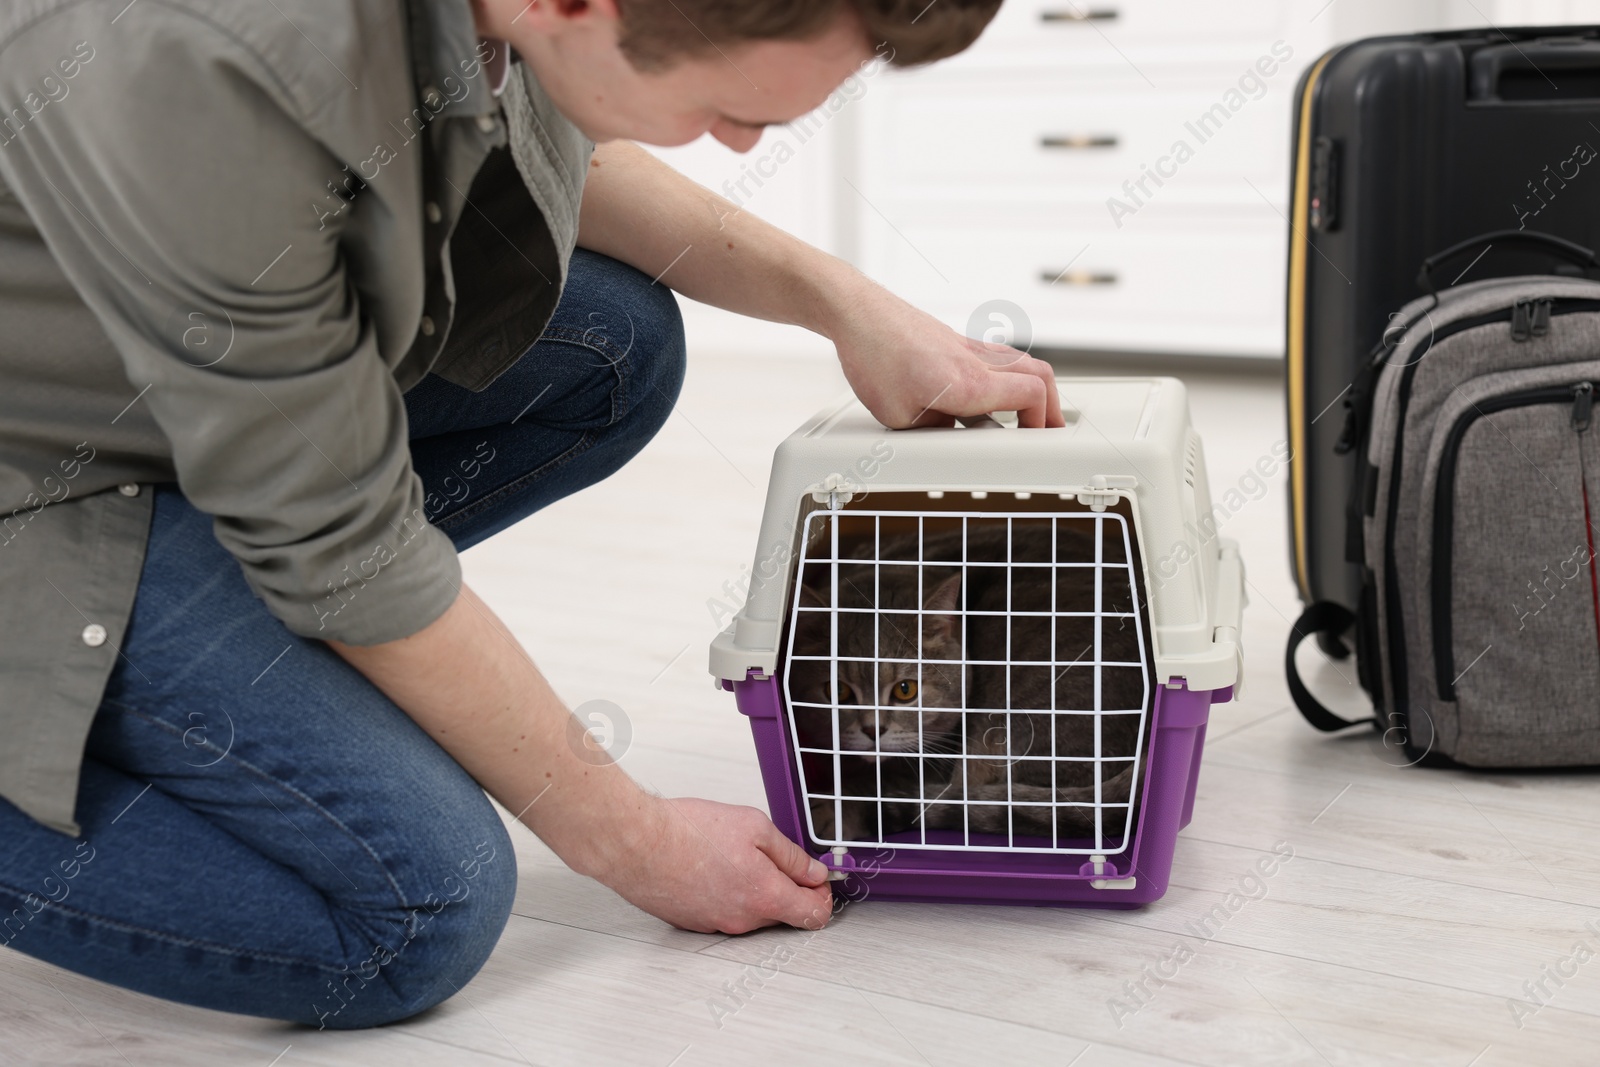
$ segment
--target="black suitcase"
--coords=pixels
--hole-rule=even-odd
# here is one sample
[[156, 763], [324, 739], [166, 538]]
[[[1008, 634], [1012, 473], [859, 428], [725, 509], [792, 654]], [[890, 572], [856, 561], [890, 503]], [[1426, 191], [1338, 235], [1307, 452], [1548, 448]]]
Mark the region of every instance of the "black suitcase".
[[[1431, 254], [1487, 231], [1532, 230], [1600, 248], [1600, 26], [1471, 30], [1368, 39], [1340, 46], [1321, 57], [1301, 76], [1295, 93], [1286, 349], [1291, 557], [1299, 593], [1306, 605], [1326, 601], [1357, 610], [1361, 569], [1347, 559], [1347, 543], [1360, 544], [1359, 514], [1349, 514], [1354, 466], [1345, 405], [1358, 372], [1382, 345], [1401, 340], [1390, 317], [1419, 293], [1418, 264]], [[1438, 284], [1523, 274], [1582, 272], [1541, 252], [1538, 242], [1501, 240], [1478, 258], [1463, 257], [1439, 271]], [[1324, 650], [1341, 657], [1345, 649], [1331, 634], [1318, 635]]]

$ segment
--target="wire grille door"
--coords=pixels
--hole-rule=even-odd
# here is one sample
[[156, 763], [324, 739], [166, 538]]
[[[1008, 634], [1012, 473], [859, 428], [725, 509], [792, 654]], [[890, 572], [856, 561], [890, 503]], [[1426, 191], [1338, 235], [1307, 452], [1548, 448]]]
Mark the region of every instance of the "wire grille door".
[[1153, 674], [1130, 508], [1122, 504], [1103, 511], [914, 511], [829, 508], [805, 516], [783, 671], [784, 694], [809, 836], [821, 845], [891, 844], [900, 848], [1112, 855], [1130, 847], [1142, 778]]

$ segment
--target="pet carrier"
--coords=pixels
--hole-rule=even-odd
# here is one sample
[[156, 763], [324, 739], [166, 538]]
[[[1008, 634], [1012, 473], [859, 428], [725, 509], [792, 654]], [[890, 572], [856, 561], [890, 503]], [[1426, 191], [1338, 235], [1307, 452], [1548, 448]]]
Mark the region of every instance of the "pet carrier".
[[1236, 545], [1217, 537], [1199, 438], [1191, 428], [1184, 385], [1171, 378], [1059, 379], [1066, 427], [1026, 431], [988, 419], [947, 429], [885, 430], [854, 398], [826, 409], [790, 436], [776, 452], [747, 602], [711, 646], [711, 670], [750, 721], [773, 820], [781, 830], [829, 866], [849, 897], [1134, 907], [1163, 895], [1179, 828], [1189, 823], [1210, 704], [1230, 699], [1239, 677], [1243, 575]]

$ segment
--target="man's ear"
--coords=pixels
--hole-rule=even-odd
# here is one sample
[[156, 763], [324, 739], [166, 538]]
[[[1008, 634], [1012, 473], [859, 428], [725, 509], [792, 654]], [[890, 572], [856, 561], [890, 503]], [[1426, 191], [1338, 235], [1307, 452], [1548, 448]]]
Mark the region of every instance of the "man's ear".
[[563, 24], [569, 25], [583, 20], [619, 23], [620, 16], [617, 0], [533, 0], [480, 0], [484, 5], [498, 8], [497, 17], [540, 26], [547, 30]]
[[555, 3], [568, 18], [586, 15], [615, 23], [620, 21], [621, 15], [617, 0], [537, 0], [539, 4]]

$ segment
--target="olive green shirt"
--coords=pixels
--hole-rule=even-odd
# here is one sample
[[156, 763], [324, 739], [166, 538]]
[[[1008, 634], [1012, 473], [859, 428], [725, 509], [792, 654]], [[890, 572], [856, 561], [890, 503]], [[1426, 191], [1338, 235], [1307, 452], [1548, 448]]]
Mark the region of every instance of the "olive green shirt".
[[75, 835], [74, 806], [86, 735], [122, 646], [149, 533], [153, 483], [175, 481], [213, 525], [263, 604], [295, 634], [367, 645], [408, 636], [437, 618], [457, 596], [461, 574], [452, 542], [424, 519], [423, 489], [411, 466], [402, 393], [430, 370], [466, 388], [483, 389], [538, 337], [558, 298], [576, 235], [578, 202], [592, 144], [552, 107], [527, 69], [510, 61], [502, 42], [480, 41], [467, 0], [5, 0], [0, 5], [0, 795], [45, 825]]

